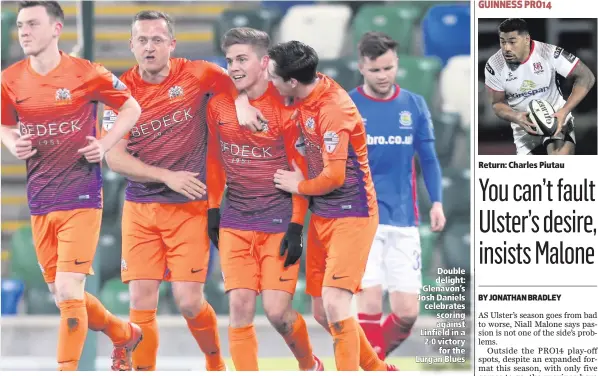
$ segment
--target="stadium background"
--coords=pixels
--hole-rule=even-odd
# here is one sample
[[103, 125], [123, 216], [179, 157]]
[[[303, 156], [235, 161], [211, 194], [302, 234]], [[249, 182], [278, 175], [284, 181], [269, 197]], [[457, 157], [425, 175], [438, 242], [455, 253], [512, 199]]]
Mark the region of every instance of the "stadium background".
[[[498, 36], [498, 25], [505, 19], [478, 19], [478, 155], [490, 155], [515, 154], [515, 148], [510, 123], [504, 121], [495, 115], [487, 95], [484, 80], [484, 67], [488, 59], [500, 48]], [[558, 46], [579, 57], [590, 69], [596, 76], [597, 72], [597, 24], [596, 19], [549, 19], [535, 18], [526, 20], [529, 26], [532, 39]], [[597, 111], [597, 88], [595, 84], [587, 96], [574, 111], [577, 143], [576, 154], [591, 155], [597, 155], [597, 129], [596, 125]], [[562, 89], [566, 99], [570, 92], [573, 80], [562, 80]]]
[[[331, 2], [192, 2], [104, 1], [88, 2], [84, 8], [77, 2], [61, 1], [67, 18], [59, 45], [61, 49], [99, 62], [118, 75], [136, 63], [128, 47], [131, 17], [138, 11], [151, 8], [165, 11], [175, 18], [177, 46], [174, 56], [210, 60], [222, 65], [224, 61], [217, 47], [219, 36], [230, 27], [249, 26], [268, 31], [275, 41], [298, 39], [315, 47], [321, 59], [319, 70], [331, 76], [349, 90], [361, 83], [355, 56], [356, 42], [365, 31], [380, 30], [388, 33], [400, 42], [400, 65], [397, 80], [401, 86], [423, 95], [427, 100], [433, 114], [438, 154], [443, 168], [444, 204], [448, 222], [443, 234], [432, 234], [427, 223], [430, 204], [420, 171], [418, 171], [418, 193], [422, 222], [421, 231], [425, 285], [435, 285], [436, 267], [464, 267], [469, 275], [470, 255], [469, 239], [470, 219], [469, 171], [470, 161], [470, 16], [469, 3], [423, 1]], [[23, 369], [50, 370], [55, 368], [55, 347], [58, 311], [40, 273], [32, 243], [25, 189], [26, 174], [24, 165], [3, 148], [1, 209], [2, 233], [2, 288], [1, 369]], [[87, 288], [98, 295], [107, 307], [116, 314], [128, 315], [128, 288], [120, 282], [120, 215], [123, 202], [124, 179], [104, 167], [104, 216], [94, 269], [97, 274], [87, 280]], [[169, 284], [162, 284], [159, 317], [161, 343], [157, 369], [185, 370], [202, 368], [203, 358], [172, 301]], [[268, 326], [258, 301], [257, 323], [261, 369], [296, 370], [296, 363], [279, 335]], [[436, 311], [425, 311], [422, 304], [422, 314], [410, 339], [394, 353], [392, 361], [404, 370], [426, 369], [425, 365], [415, 364], [414, 356], [438, 356], [436, 347], [425, 345], [418, 329], [437, 327]], [[304, 294], [304, 263], [302, 259], [301, 277], [294, 302], [295, 307], [305, 315], [316, 353], [324, 358], [328, 370], [334, 369], [331, 339], [311, 318], [310, 298]], [[210, 278], [205, 289], [206, 297], [217, 312], [223, 350], [228, 357], [227, 326], [228, 302], [224, 292], [217, 253], [213, 253]], [[23, 57], [16, 35], [15, 20], [16, 3], [2, 1], [2, 69]], [[111, 347], [106, 337], [90, 332], [81, 364], [82, 369], [107, 369]], [[456, 365], [440, 366], [450, 369]]]

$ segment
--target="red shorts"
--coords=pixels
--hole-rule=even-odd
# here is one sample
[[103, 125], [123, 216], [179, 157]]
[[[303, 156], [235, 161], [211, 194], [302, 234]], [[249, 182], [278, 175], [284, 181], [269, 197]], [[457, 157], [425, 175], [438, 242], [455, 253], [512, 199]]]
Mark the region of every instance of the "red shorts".
[[198, 282], [205, 283], [208, 267], [210, 243], [207, 231], [207, 213], [208, 205], [206, 201], [199, 201], [177, 204], [147, 203], [138, 203], [126, 201], [123, 208], [122, 229], [123, 240], [122, 245], [121, 276], [124, 283], [134, 280], [154, 280]]
[[299, 272], [299, 262], [284, 269], [284, 263], [287, 255], [280, 256], [280, 245], [286, 233], [268, 233], [221, 228], [219, 238], [219, 248], [222, 272], [226, 291], [242, 288], [254, 290], [258, 292], [265, 290], [279, 290], [294, 294]]
[[80, 209], [53, 212], [43, 215], [31, 215], [33, 239], [38, 261], [46, 283], [53, 283], [57, 272], [70, 272], [86, 274], [93, 274], [92, 265], [99, 238], [103, 210], [94, 208], [84, 208]]
[[340, 288], [355, 293], [361, 290], [361, 283], [366, 267], [369, 254], [379, 222], [378, 215], [367, 217], [325, 218], [312, 213], [307, 236], [306, 273], [306, 293], [314, 297], [321, 297], [322, 286]]

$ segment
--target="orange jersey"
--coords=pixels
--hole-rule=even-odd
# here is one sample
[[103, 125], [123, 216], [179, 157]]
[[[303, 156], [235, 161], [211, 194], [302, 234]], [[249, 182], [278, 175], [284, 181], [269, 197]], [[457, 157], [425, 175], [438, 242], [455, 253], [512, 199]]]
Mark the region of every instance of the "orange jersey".
[[354, 217], [364, 217], [371, 216], [377, 213], [377, 201], [368, 161], [366, 132], [363, 121], [355, 105], [345, 90], [333, 80], [318, 72], [319, 81], [310, 95], [296, 105], [299, 110], [301, 128], [305, 141], [306, 156], [308, 163], [308, 179], [314, 179], [322, 173], [324, 166], [335, 160], [346, 160], [345, 181], [341, 187], [325, 195], [311, 197], [311, 211], [319, 216], [329, 218]]
[[253, 133], [239, 126], [236, 115], [235, 106], [231, 95], [220, 95], [213, 98], [208, 105], [208, 123], [210, 131], [210, 149], [219, 152], [209, 166], [209, 178], [218, 176], [218, 171], [224, 169], [226, 176], [227, 190], [227, 202], [221, 211], [221, 228], [276, 233], [285, 231], [290, 221], [302, 224], [306, 213], [308, 204], [305, 198], [287, 193], [276, 188], [273, 180], [275, 172], [279, 169], [290, 170], [293, 159], [304, 172], [306, 165], [303, 155], [303, 145], [298, 128], [291, 118], [292, 110], [285, 108], [283, 100], [271, 84], [261, 97], [250, 101], [251, 105], [261, 111], [268, 120], [268, 126], [261, 132]]
[[38, 74], [31, 68], [29, 59], [23, 60], [11, 66], [2, 72], [1, 89], [1, 123], [5, 126], [19, 126], [20, 134], [32, 134], [31, 142], [37, 153], [27, 161], [27, 193], [30, 212], [34, 215], [43, 215], [54, 211], [102, 207], [102, 186], [101, 167], [99, 163], [89, 164], [78, 151], [88, 144], [86, 136], [97, 136], [97, 103], [101, 102], [119, 109], [131, 96], [129, 90], [111, 73], [102, 66], [83, 59], [73, 57], [61, 52], [61, 61], [56, 68], [44, 76]]
[[[160, 84], [147, 83], [140, 77], [138, 65], [121, 75], [121, 80], [127, 85], [142, 108], [142, 113], [138, 122], [129, 133], [127, 151], [146, 164], [174, 171], [187, 171], [199, 173], [197, 177], [200, 181], [205, 182], [206, 176], [206, 165], [207, 143], [206, 106], [211, 96], [220, 93], [236, 93], [233, 82], [223, 69], [216, 65], [205, 61], [192, 61], [182, 58], [170, 58], [170, 75]], [[172, 190], [163, 183], [142, 183], [129, 180], [126, 189], [126, 200], [136, 202], [180, 203], [190, 201], [186, 197]], [[113, 109], [107, 108], [104, 113], [103, 127], [104, 132], [109, 131], [116, 115]]]

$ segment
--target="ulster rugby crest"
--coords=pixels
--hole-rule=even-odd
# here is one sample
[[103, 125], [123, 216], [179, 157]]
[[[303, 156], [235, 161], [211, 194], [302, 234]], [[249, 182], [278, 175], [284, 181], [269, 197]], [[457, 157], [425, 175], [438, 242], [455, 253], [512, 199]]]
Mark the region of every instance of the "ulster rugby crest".
[[65, 88], [61, 88], [56, 91], [55, 100], [58, 104], [69, 104], [73, 101], [72, 100], [71, 94], [69, 90]]

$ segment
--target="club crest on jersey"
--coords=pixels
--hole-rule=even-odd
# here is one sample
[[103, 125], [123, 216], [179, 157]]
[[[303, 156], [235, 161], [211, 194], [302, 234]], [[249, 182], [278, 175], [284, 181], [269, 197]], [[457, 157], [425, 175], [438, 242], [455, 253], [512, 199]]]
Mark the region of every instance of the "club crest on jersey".
[[402, 127], [405, 127], [410, 128], [412, 125], [412, 116], [411, 112], [407, 111], [401, 111], [399, 115], [399, 121]]
[[323, 136], [325, 146], [328, 153], [332, 153], [335, 149], [339, 142], [339, 138], [338, 134], [332, 131], [328, 131], [324, 133], [324, 138]]
[[121, 258], [121, 271], [126, 271], [128, 270], [128, 266], [127, 263], [124, 258]]
[[56, 91], [55, 100], [58, 105], [69, 104], [73, 101], [72, 100], [71, 94], [69, 90], [65, 88], [61, 88]]
[[183, 96], [183, 89], [179, 86], [173, 86], [168, 90], [169, 99], [175, 99]]
[[315, 127], [315, 123], [314, 119], [310, 117], [310, 118], [307, 119], [305, 123], [305, 126], [308, 130], [313, 131]]
[[534, 72], [535, 74], [539, 74], [544, 72], [542, 65], [540, 62], [535, 62], [534, 64], [533, 62], [533, 66]]

